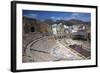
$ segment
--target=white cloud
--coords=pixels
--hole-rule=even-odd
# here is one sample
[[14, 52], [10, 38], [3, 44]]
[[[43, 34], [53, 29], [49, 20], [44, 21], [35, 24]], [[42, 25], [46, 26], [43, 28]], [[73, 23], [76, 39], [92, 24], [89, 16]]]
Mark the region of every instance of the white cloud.
[[78, 17], [79, 17], [80, 14], [78, 13], [72, 13], [72, 15], [68, 18], [67, 19], [67, 20], [74, 19]]
[[51, 19], [56, 20], [60, 20], [64, 18], [62, 17], [58, 17], [52, 16]]
[[33, 17], [37, 17], [37, 15], [35, 14], [28, 14], [28, 15]]
[[55, 19], [54, 15], [53, 17], [52, 15], [51, 19]]
[[62, 17], [58, 17], [57, 20], [59, 20], [64, 19]]
[[23, 16], [25, 16], [31, 18], [37, 18], [37, 15], [35, 14], [27, 14]]
[[72, 13], [72, 16], [79, 16], [79, 13]]

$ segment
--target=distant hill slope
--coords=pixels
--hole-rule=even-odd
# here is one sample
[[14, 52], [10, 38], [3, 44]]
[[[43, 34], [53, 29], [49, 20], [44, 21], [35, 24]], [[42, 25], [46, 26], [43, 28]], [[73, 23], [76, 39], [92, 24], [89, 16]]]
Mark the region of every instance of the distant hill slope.
[[61, 23], [65, 25], [68, 25], [69, 26], [82, 24], [89, 25], [92, 23], [89, 21], [88, 22], [76, 19], [64, 20], [55, 20], [57, 21], [50, 19], [49, 19], [42, 21], [38, 19], [34, 18], [31, 18], [23, 16], [24, 21], [25, 20], [28, 20], [30, 22], [35, 21], [41, 23], [41, 22], [46, 23], [49, 25], [57, 24]]

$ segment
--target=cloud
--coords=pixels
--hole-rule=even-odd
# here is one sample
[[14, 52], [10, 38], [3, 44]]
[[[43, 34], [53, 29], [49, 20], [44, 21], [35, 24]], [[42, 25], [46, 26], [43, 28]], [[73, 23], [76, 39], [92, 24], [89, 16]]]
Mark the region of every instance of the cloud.
[[80, 17], [80, 13], [72, 13], [69, 17], [68, 19], [67, 17], [67, 20], [79, 18], [77, 17]]
[[28, 14], [28, 15], [33, 17], [37, 17], [37, 15], [35, 14]]
[[37, 14], [25, 14], [27, 15], [23, 15], [30, 18], [37, 18]]
[[59, 20], [63, 19], [63, 17], [58, 17], [57, 20]]
[[75, 19], [77, 17], [74, 16], [72, 16], [67, 19]]
[[52, 16], [51, 19], [56, 20], [60, 20], [64, 18], [62, 17], [58, 17]]
[[72, 16], [79, 16], [81, 14], [77, 13], [72, 13]]
[[76, 17], [75, 16], [71, 16], [65, 19], [69, 20], [72, 19], [76, 19]]
[[51, 19], [55, 19], [54, 15], [53, 17], [52, 15]]

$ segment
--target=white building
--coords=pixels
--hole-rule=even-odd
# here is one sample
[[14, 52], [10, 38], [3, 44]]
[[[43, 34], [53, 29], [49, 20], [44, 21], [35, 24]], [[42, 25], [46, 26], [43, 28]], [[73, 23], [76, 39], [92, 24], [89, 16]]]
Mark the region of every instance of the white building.
[[57, 24], [52, 25], [52, 28], [53, 34], [55, 38], [59, 38], [60, 39], [65, 37], [66, 35], [64, 25], [61, 23]]

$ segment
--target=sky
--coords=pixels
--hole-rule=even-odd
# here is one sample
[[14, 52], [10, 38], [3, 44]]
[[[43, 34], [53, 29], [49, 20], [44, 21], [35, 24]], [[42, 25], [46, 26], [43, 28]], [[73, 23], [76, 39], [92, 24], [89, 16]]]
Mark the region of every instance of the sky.
[[51, 19], [56, 20], [65, 20], [76, 19], [84, 21], [91, 21], [91, 14], [89, 13], [84, 13], [80, 12], [82, 13], [76, 12], [64, 12], [50, 11], [43, 11], [29, 10], [23, 10], [23, 16], [25, 16], [31, 18], [35, 18], [41, 20]]

